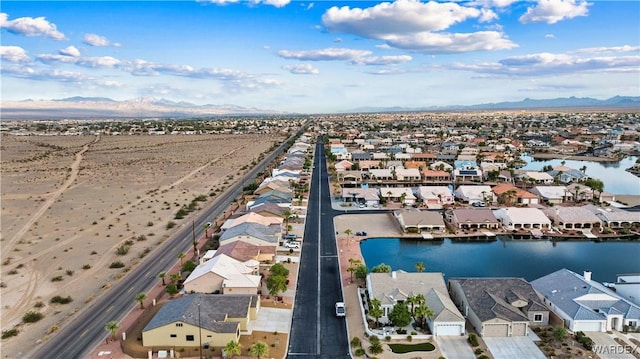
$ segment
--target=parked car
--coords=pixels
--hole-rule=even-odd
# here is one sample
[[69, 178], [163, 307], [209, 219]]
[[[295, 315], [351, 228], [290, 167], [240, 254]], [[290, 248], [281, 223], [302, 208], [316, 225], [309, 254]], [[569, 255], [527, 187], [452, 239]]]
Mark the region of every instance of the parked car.
[[293, 240], [297, 239], [297, 235], [292, 233], [288, 233], [284, 235], [283, 238], [287, 240]]
[[299, 249], [300, 247], [299, 243], [291, 242], [285, 242], [284, 245], [284, 247], [288, 248], [292, 248]]
[[345, 317], [346, 315], [346, 310], [344, 302], [337, 302], [335, 305], [336, 316], [339, 317]]
[[368, 206], [366, 204], [362, 203], [357, 206], [360, 208], [365, 208]]
[[485, 207], [486, 205], [487, 204], [483, 201], [476, 201], [472, 203], [472, 206], [475, 207]]
[[367, 232], [361, 231], [355, 233], [357, 237], [358, 236], [367, 236]]

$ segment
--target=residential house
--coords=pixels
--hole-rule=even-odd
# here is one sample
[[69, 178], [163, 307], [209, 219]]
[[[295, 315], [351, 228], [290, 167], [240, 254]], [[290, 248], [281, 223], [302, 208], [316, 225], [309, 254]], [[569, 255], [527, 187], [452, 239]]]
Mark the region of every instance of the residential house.
[[448, 171], [453, 171], [453, 166], [448, 163], [444, 161], [436, 161], [432, 163], [429, 167], [431, 170]]
[[263, 263], [275, 263], [276, 246], [268, 245], [264, 246], [260, 245], [256, 245], [241, 241], [236, 241], [222, 245], [215, 251], [214, 256], [223, 254], [228, 256], [241, 262], [246, 262], [250, 260], [254, 260]]
[[370, 169], [368, 173], [369, 177], [373, 180], [382, 181], [386, 181], [393, 180], [394, 176], [393, 175], [394, 171], [390, 169]]
[[543, 211], [553, 222], [554, 226], [566, 230], [572, 230], [577, 229], [579, 230], [586, 229], [590, 230], [594, 228], [601, 228], [601, 220], [593, 212], [586, 208], [582, 207], [570, 207], [554, 206], [543, 209]]
[[213, 258], [197, 266], [184, 281], [184, 288], [186, 292], [224, 294], [257, 294], [260, 287], [261, 279], [259, 272], [259, 262], [253, 259], [242, 262], [221, 253], [217, 253]]
[[517, 204], [521, 205], [538, 204], [539, 202], [539, 198], [537, 195], [514, 186], [508, 183], [502, 183], [497, 185], [492, 188], [493, 193], [495, 194], [497, 198], [499, 203], [503, 203], [508, 206], [510, 205]]
[[618, 274], [616, 282], [612, 284], [613, 288], [614, 288], [616, 293], [623, 298], [632, 302], [635, 304], [640, 306], [640, 273], [634, 273], [630, 274]]
[[589, 176], [582, 172], [578, 170], [569, 168], [567, 171], [555, 170], [545, 172], [555, 179], [557, 179], [561, 183], [566, 184], [576, 182], [581, 182], [589, 179]]
[[361, 160], [359, 163], [359, 169], [363, 171], [367, 171], [371, 169], [380, 169], [382, 166], [380, 161], [368, 160]]
[[282, 217], [284, 212], [286, 208], [281, 207], [274, 203], [262, 202], [264, 203], [258, 203], [248, 207], [248, 212], [253, 212], [259, 214], [263, 216], [276, 217]]
[[482, 201], [490, 204], [493, 200], [493, 193], [490, 186], [486, 185], [461, 185], [457, 187], [454, 193], [455, 198], [456, 198], [463, 202], [468, 203], [472, 203], [478, 201]]
[[551, 204], [558, 204], [572, 201], [574, 197], [572, 193], [564, 186], [535, 186], [529, 191], [532, 193], [539, 196], [544, 202]]
[[637, 212], [633, 212], [618, 208], [612, 207], [603, 208], [592, 205], [586, 205], [584, 208], [594, 213], [602, 222], [604, 227], [615, 229], [629, 228], [634, 225], [640, 225], [640, 217]]
[[244, 223], [230, 228], [221, 234], [219, 241], [221, 245], [238, 241], [243, 241], [252, 244], [261, 246], [263, 245], [267, 246], [269, 245], [276, 246], [280, 238], [280, 230], [269, 226], [265, 226], [261, 224], [253, 223]]
[[447, 183], [451, 182], [451, 173], [447, 172], [448, 171], [434, 170], [423, 170], [422, 173], [422, 177], [424, 182], [440, 183]]
[[396, 179], [399, 181], [406, 181], [417, 182], [421, 180], [421, 175], [420, 171], [416, 168], [409, 168], [407, 169], [401, 168], [395, 170]]
[[636, 327], [640, 325], [640, 307], [597, 282], [591, 279], [591, 271], [586, 271], [581, 275], [564, 268], [535, 280], [531, 283], [535, 289], [543, 298], [543, 302], [546, 306], [563, 320], [566, 327], [573, 332], [580, 331], [588, 332], [592, 331], [601, 332], [614, 330], [621, 331], [625, 325]]
[[395, 304], [406, 301], [410, 297], [421, 295], [425, 297], [426, 305], [435, 313], [432, 317], [427, 319], [427, 324], [434, 336], [459, 336], [465, 334], [465, 319], [455, 306], [449, 297], [442, 273], [410, 273], [399, 270], [388, 273], [371, 273], [367, 275], [367, 287], [370, 298], [375, 298], [380, 301], [383, 312], [383, 316], [378, 319], [383, 323], [388, 323], [388, 316]]
[[334, 167], [338, 172], [342, 171], [346, 171], [351, 169], [353, 165], [353, 163], [349, 161], [345, 160], [344, 160], [337, 162], [334, 166]]
[[192, 294], [165, 302], [162, 306], [142, 331], [142, 345], [147, 348], [171, 350], [182, 347], [198, 347], [202, 345], [208, 347], [223, 347], [230, 341], [238, 341], [242, 333], [248, 333], [251, 320], [256, 320], [260, 307], [260, 300], [258, 295], [218, 295]]
[[501, 208], [493, 211], [495, 216], [501, 223], [504, 228], [508, 230], [533, 229], [541, 230], [543, 229], [548, 230], [551, 226], [551, 221], [539, 208], [528, 208], [508, 207], [506, 208]]
[[415, 196], [410, 188], [400, 187], [401, 188], [393, 187], [384, 187], [379, 189], [380, 193], [380, 196], [385, 198], [389, 201], [401, 202], [403, 205], [407, 205], [409, 206], [414, 204], [416, 200]]
[[352, 202], [365, 204], [370, 207], [378, 206], [380, 203], [380, 198], [378, 194], [378, 190], [373, 188], [343, 188], [341, 194], [342, 201], [347, 202]]
[[220, 228], [223, 231], [243, 223], [256, 223], [261, 224], [267, 226], [274, 226], [278, 228], [281, 226], [284, 220], [282, 217], [264, 216], [254, 212], [249, 212], [238, 217], [226, 220]]
[[337, 176], [341, 186], [343, 187], [347, 187], [351, 188], [356, 187], [360, 187], [363, 180], [363, 173], [358, 170], [354, 170], [350, 171], [349, 170], [345, 171], [337, 172]]
[[488, 208], [459, 208], [457, 209], [450, 209], [445, 212], [445, 218], [452, 226], [458, 229], [499, 229], [502, 225], [494, 215], [492, 210]]
[[517, 178], [522, 181], [545, 185], [549, 185], [554, 183], [554, 178], [550, 175], [548, 173], [542, 172], [529, 171], [525, 171], [518, 174]]
[[423, 170], [428, 168], [427, 165], [428, 164], [424, 161], [412, 160], [408, 161], [405, 161], [404, 163], [404, 167], [408, 169], [413, 168], [415, 168], [419, 170]]
[[450, 188], [446, 186], [419, 186], [417, 189], [417, 197], [421, 199], [427, 206], [432, 205], [436, 205], [440, 206], [445, 205], [450, 205], [454, 203], [455, 199], [452, 192]]
[[546, 326], [549, 322], [549, 311], [544, 305], [531, 285], [525, 280], [521, 278], [455, 278], [449, 280], [449, 291], [454, 302], [481, 337], [499, 337], [528, 336], [531, 327]]
[[435, 211], [412, 209], [395, 210], [393, 214], [404, 232], [415, 233], [422, 233], [423, 231], [436, 232], [446, 232], [446, 227], [442, 217], [439, 211]]

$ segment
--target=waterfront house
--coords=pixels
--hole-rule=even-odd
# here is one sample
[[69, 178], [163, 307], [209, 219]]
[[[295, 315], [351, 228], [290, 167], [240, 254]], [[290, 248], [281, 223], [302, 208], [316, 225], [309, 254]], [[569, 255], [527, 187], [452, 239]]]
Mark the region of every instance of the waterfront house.
[[640, 322], [640, 307], [597, 282], [591, 279], [591, 271], [586, 271], [581, 275], [566, 269], [562, 269], [532, 281], [532, 285], [543, 298], [543, 303], [564, 321], [565, 326], [572, 331], [588, 331], [603, 332], [613, 330], [622, 331], [625, 325], [636, 327]]
[[449, 183], [451, 180], [451, 175], [449, 172], [438, 170], [423, 170], [422, 173], [422, 177], [424, 182], [440, 183]]
[[445, 218], [452, 226], [458, 229], [500, 229], [501, 224], [495, 216], [490, 208], [459, 208], [457, 209], [450, 209], [445, 212]]
[[415, 182], [420, 181], [421, 177], [421, 175], [420, 171], [416, 168], [399, 168], [395, 170], [396, 179], [400, 181], [410, 181]]
[[[367, 275], [367, 288], [370, 298], [375, 298], [380, 301], [383, 312], [383, 316], [379, 318], [381, 323], [388, 323], [388, 315], [396, 303], [405, 301], [410, 297], [421, 295], [425, 297], [426, 304], [435, 314], [426, 320], [433, 336], [443, 336], [448, 335], [459, 336], [465, 334], [465, 320], [449, 297], [442, 273], [411, 273], [399, 270], [388, 273], [371, 273]], [[411, 311], [411, 304], [407, 304]]]
[[617, 279], [615, 283], [613, 283], [613, 287], [618, 295], [640, 306], [640, 273], [633, 273], [631, 274], [618, 274]]
[[549, 325], [549, 310], [545, 307], [535, 291], [527, 281], [521, 278], [455, 278], [449, 280], [449, 290], [453, 301], [471, 324], [482, 337], [497, 337], [528, 336], [531, 327]]
[[505, 207], [507, 208], [501, 208], [493, 211], [495, 216], [506, 230], [524, 230], [536, 229], [540, 230], [543, 229], [548, 230], [551, 226], [551, 221], [540, 209], [534, 208]]
[[197, 348], [201, 345], [208, 347], [223, 347], [230, 341], [238, 341], [241, 334], [248, 334], [250, 321], [256, 320], [260, 307], [260, 300], [258, 295], [218, 295], [192, 294], [165, 302], [142, 331], [142, 345], [147, 348], [171, 350], [175, 348], [186, 347]]
[[380, 195], [385, 198], [389, 201], [393, 201], [400, 202], [404, 205], [412, 205], [416, 202], [416, 198], [411, 189], [402, 187], [401, 188], [395, 187], [384, 187], [379, 189], [380, 191]]
[[414, 233], [422, 233], [423, 231], [436, 232], [445, 232], [446, 227], [442, 217], [439, 211], [435, 211], [412, 209], [395, 210], [393, 214], [402, 230], [405, 232]]
[[463, 202], [471, 204], [472, 203], [478, 201], [489, 203], [493, 201], [493, 193], [490, 186], [486, 185], [461, 185], [454, 191], [455, 198], [456, 198]]
[[612, 207], [603, 208], [592, 205], [586, 205], [584, 208], [594, 213], [602, 222], [604, 227], [615, 229], [629, 228], [634, 225], [636, 226], [640, 225], [640, 217], [637, 212], [633, 212], [618, 208]]
[[378, 194], [378, 190], [373, 188], [342, 188], [341, 196], [342, 202], [351, 202], [364, 204], [370, 207], [378, 206], [380, 202], [380, 198]]
[[570, 190], [569, 190], [564, 186], [535, 186], [529, 191], [532, 193], [539, 196], [541, 200], [549, 204], [558, 204], [572, 201], [574, 197]]
[[546, 173], [553, 177], [555, 179], [557, 178], [560, 183], [566, 184], [576, 182], [586, 181], [589, 177], [584, 173], [578, 170], [569, 168], [566, 170], [557, 170], [555, 169]]
[[455, 199], [452, 192], [448, 186], [419, 186], [417, 189], [417, 197], [423, 200], [421, 201], [428, 206], [431, 205], [436, 205], [440, 206], [445, 205], [450, 205], [454, 203]]
[[184, 281], [184, 288], [186, 292], [204, 293], [241, 294], [257, 294], [261, 280], [259, 273], [259, 262], [252, 259], [242, 262], [221, 253], [217, 253], [213, 258], [197, 266]]
[[508, 183], [502, 183], [491, 188], [493, 192], [497, 198], [499, 203], [503, 203], [507, 205], [519, 204], [520, 205], [539, 204], [539, 198], [537, 195], [514, 186]]
[[393, 171], [390, 169], [370, 169], [368, 173], [371, 180], [384, 181], [394, 180]]
[[349, 170], [337, 172], [337, 177], [339, 182], [342, 187], [348, 187], [352, 188], [355, 187], [359, 187], [363, 180], [363, 173], [358, 170]]
[[442, 161], [435, 161], [428, 167], [432, 170], [447, 171], [451, 171], [453, 170], [453, 166], [446, 162]]
[[527, 181], [532, 182], [536, 184], [544, 184], [549, 185], [554, 183], [554, 178], [548, 174], [543, 172], [528, 171], [524, 171], [517, 176], [518, 179], [522, 181]]
[[601, 227], [601, 220], [591, 211], [583, 207], [572, 207], [554, 206], [543, 209], [543, 211], [553, 222], [554, 226], [566, 230], [572, 230], [577, 229], [577, 230], [597, 228]]

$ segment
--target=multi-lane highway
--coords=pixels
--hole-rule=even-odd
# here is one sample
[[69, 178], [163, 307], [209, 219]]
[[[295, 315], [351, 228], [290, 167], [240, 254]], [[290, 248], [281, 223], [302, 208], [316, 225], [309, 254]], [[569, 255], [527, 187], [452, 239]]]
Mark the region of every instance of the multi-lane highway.
[[333, 223], [333, 217], [341, 212], [332, 209], [323, 143], [323, 138], [319, 136], [314, 159], [315, 168], [312, 177], [306, 220], [303, 246], [298, 276], [298, 282], [288, 352], [288, 359], [317, 358], [350, 358], [346, 323], [344, 317], [335, 317], [335, 303], [343, 299], [336, 241]]
[[[263, 160], [259, 165], [244, 176], [244, 180], [235, 184], [214, 201], [212, 205], [200, 213], [190, 221], [186, 221], [181, 229], [151, 252], [144, 261], [137, 266], [117, 283], [107, 292], [103, 294], [82, 310], [72, 321], [65, 325], [53, 338], [23, 355], [26, 358], [45, 358], [78, 359], [86, 357], [91, 350], [108, 335], [104, 328], [106, 323], [113, 320], [120, 321], [136, 304], [133, 298], [137, 293], [149, 291], [158, 281], [157, 276], [161, 271], [165, 271], [175, 264], [178, 252], [187, 252], [192, 248], [193, 238], [192, 226], [201, 234], [203, 224], [218, 216], [240, 195], [243, 183], [248, 183], [286, 148], [287, 143], [283, 142], [281, 146]], [[302, 131], [301, 129], [292, 139], [297, 137]]]

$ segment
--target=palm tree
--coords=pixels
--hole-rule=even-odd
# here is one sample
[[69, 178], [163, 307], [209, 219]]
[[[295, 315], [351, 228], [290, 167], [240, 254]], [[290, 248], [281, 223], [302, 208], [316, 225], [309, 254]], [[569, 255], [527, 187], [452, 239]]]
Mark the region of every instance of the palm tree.
[[415, 269], [416, 267], [417, 272], [422, 272], [426, 269], [426, 265], [421, 261], [415, 264]]
[[182, 279], [182, 277], [180, 273], [173, 273], [175, 274], [171, 274], [170, 277], [171, 283], [174, 283]]
[[349, 228], [347, 228], [344, 232], [347, 236], [348, 239], [353, 233], [353, 231]]
[[116, 338], [116, 334], [119, 327], [119, 325], [117, 321], [110, 321], [105, 324], [105, 329], [110, 332], [110, 333], [112, 340], [115, 340]]
[[374, 298], [370, 300], [369, 305], [369, 315], [370, 315], [375, 318], [376, 328], [379, 324], [379, 318], [383, 315], [383, 311], [382, 309], [380, 300], [376, 298]]
[[256, 356], [260, 359], [261, 356], [265, 356], [268, 355], [269, 350], [267, 344], [261, 341], [258, 341], [251, 346], [249, 352], [252, 356]]
[[580, 170], [583, 174], [585, 174], [587, 169], [587, 166], [585, 165], [581, 167]]
[[163, 271], [158, 274], [159, 279], [160, 277], [162, 281], [162, 285], [165, 286], [165, 278], [167, 273], [164, 271]]
[[391, 191], [387, 191], [386, 193], [387, 197], [387, 202], [390, 202], [390, 198], [392, 194], [392, 193]]
[[418, 302], [415, 295], [409, 295], [405, 300], [405, 302], [410, 304], [411, 305], [410, 310], [410, 312], [412, 316], [414, 321], [415, 321], [414, 311], [414, 307]]
[[284, 226], [286, 231], [285, 235], [289, 233], [289, 228], [288, 226], [289, 220], [292, 214], [290, 210], [291, 209], [285, 209], [282, 214], [282, 216], [284, 220]]
[[430, 309], [426, 304], [427, 303], [420, 303], [415, 309], [415, 315], [420, 318], [420, 326], [424, 328], [426, 318], [431, 318], [434, 314], [433, 310]]
[[353, 281], [353, 274], [357, 269], [361, 264], [362, 266], [362, 261], [358, 259], [350, 258], [349, 257], [348, 261], [350, 265], [347, 269], [351, 276], [350, 280]]
[[224, 350], [225, 354], [231, 358], [233, 358], [236, 356], [241, 354], [242, 345], [237, 341], [233, 340], [232, 340], [225, 344]]
[[183, 260], [186, 256], [186, 254], [182, 252], [181, 252], [177, 255], [177, 258], [181, 259], [180, 260], [180, 265], [184, 264], [183, 263]]
[[134, 298], [134, 300], [140, 303], [141, 309], [144, 309], [144, 301], [145, 301], [147, 297], [146, 293], [142, 292], [139, 292]]

